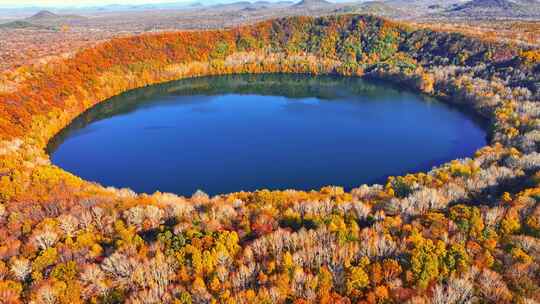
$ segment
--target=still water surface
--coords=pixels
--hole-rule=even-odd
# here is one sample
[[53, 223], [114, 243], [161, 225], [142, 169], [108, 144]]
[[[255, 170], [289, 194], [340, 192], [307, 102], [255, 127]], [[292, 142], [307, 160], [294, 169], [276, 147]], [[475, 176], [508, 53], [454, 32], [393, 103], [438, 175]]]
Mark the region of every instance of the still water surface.
[[199, 189], [211, 194], [260, 189], [316, 189], [326, 185], [340, 185], [349, 188], [366, 183], [384, 182], [387, 176], [420, 171], [456, 158], [467, 157], [486, 144], [486, 135], [481, 122], [460, 110], [437, 101], [385, 83], [371, 82], [355, 78], [319, 77], [300, 75], [236, 75], [183, 80], [136, 90], [120, 95], [85, 112], [50, 142], [49, 149], [53, 163], [83, 178], [109, 186], [128, 187], [138, 192], [152, 193], [157, 190], [188, 195]]

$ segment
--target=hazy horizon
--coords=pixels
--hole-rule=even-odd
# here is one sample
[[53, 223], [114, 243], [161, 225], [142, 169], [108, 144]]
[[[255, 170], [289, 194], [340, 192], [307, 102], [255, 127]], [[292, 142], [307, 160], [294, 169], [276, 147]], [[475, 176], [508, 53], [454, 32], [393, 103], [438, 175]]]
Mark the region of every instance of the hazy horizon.
[[[159, 0], [155, 1], [143, 0], [84, 0], [72, 2], [53, 0], [0, 0], [0, 8], [23, 8], [38, 7], [59, 8], [82, 7], [94, 7], [114, 5], [131, 5], [135, 6], [139, 5], [158, 4], [184, 4], [201, 3], [211, 5], [215, 4], [230, 3], [241, 1], [257, 2], [262, 0]], [[342, 0], [326, 0], [330, 2], [346, 2]], [[285, 0], [263, 0], [270, 2], [279, 2]], [[302, 0], [288, 0], [294, 2], [298, 2]], [[354, 0], [350, 0], [349, 2], [355, 2]]]

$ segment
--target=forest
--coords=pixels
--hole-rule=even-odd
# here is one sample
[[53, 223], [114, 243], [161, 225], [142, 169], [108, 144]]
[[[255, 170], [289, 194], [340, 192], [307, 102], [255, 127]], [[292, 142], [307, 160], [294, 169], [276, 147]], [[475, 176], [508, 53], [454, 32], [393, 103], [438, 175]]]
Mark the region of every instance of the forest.
[[[499, 43], [447, 32], [430, 30], [370, 16], [342, 15], [325, 17], [290, 17], [222, 30], [157, 33], [111, 39], [46, 64], [23, 66], [0, 73], [0, 301], [7, 303], [457, 303], [540, 303], [540, 50], [531, 47]], [[362, 185], [348, 192], [338, 185], [311, 191], [297, 190], [240, 192], [211, 197], [199, 190], [189, 198], [168, 193], [138, 194], [128, 189], [117, 189], [91, 183], [52, 165], [44, 149], [51, 138], [87, 109], [127, 90], [183, 78], [238, 73], [286, 73], [329, 74], [371, 78], [394, 82], [472, 110], [490, 121], [490, 144], [468, 158], [453, 161], [426, 172], [391, 177], [382, 185]]]

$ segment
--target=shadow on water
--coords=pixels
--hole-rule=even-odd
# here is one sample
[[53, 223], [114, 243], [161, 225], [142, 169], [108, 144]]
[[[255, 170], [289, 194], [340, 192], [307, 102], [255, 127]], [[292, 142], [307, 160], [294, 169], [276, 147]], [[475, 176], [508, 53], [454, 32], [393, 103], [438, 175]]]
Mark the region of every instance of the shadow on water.
[[[370, 101], [383, 100], [390, 98], [404, 92], [414, 94], [411, 90], [404, 87], [377, 80], [367, 80], [356, 77], [344, 77], [328, 75], [317, 76], [300, 74], [240, 74], [233, 75], [201, 77], [179, 80], [128, 91], [96, 105], [80, 115], [68, 126], [51, 139], [46, 148], [47, 153], [51, 154], [70, 136], [76, 131], [86, 128], [89, 124], [115, 116], [127, 114], [144, 107], [148, 104], [155, 105], [157, 97], [176, 96], [195, 96], [188, 101], [183, 102], [204, 103], [212, 100], [206, 96], [229, 94], [235, 94], [271, 96], [282, 96], [291, 99], [300, 99], [313, 97], [323, 101], [330, 101], [353, 95], [361, 96]], [[482, 128], [487, 130], [489, 123], [486, 119], [475, 114], [469, 109], [453, 106], [453, 110], [462, 112]], [[434, 98], [423, 95], [422, 98], [429, 103], [440, 103]], [[155, 129], [168, 128], [168, 126], [156, 126]], [[438, 160], [432, 160], [429, 164], [437, 164]], [[380, 181], [380, 177], [372, 181]], [[337, 86], [342, 90], [336, 90]], [[382, 86], [387, 90], [381, 90]]]

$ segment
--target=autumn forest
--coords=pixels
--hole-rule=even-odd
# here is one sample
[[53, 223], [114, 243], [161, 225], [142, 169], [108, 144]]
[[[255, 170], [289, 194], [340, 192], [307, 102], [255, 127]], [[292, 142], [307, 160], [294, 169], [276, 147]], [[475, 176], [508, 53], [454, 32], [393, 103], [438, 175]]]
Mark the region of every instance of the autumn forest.
[[[5, 303], [358, 303], [540, 303], [540, 50], [532, 46], [497, 42], [363, 15], [341, 15], [322, 17], [289, 17], [218, 30], [149, 33], [109, 39], [45, 64], [26, 65], [0, 72], [0, 302]], [[389, 177], [382, 185], [361, 185], [349, 191], [337, 185], [310, 191], [295, 190], [240, 192], [211, 196], [199, 190], [189, 197], [166, 193], [140, 194], [128, 189], [118, 189], [88, 182], [52, 164], [45, 150], [49, 140], [87, 109], [116, 95], [137, 88], [189, 77], [238, 74], [278, 73], [351, 76], [388, 81], [473, 111], [489, 121], [489, 144], [468, 158], [451, 161], [427, 172]]]

